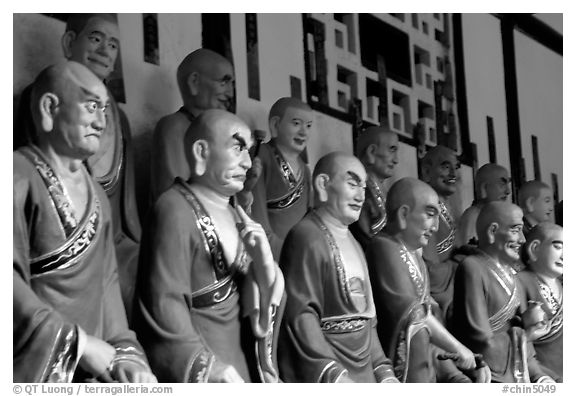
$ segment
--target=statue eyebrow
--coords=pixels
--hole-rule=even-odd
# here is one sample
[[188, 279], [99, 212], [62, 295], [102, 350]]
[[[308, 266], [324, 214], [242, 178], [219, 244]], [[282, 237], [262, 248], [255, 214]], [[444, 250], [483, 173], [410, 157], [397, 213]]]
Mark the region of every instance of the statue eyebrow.
[[98, 102], [99, 103], [106, 103], [106, 105], [109, 101], [104, 102], [102, 98], [98, 95], [95, 93], [84, 87], [79, 87], [88, 100], [94, 100]]
[[361, 183], [362, 180], [361, 177], [354, 172], [350, 171], [347, 171], [347, 174], [358, 183]]
[[243, 149], [248, 146], [244, 138], [241, 137], [238, 133], [234, 133], [232, 136], [232, 138], [236, 140], [240, 144], [241, 148], [242, 149]]

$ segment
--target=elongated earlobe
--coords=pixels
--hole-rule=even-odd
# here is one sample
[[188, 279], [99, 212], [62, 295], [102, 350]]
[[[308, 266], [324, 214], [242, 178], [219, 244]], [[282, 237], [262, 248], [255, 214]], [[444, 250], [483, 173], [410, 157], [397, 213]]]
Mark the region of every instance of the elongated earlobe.
[[271, 134], [271, 136], [276, 137], [278, 136], [278, 125], [280, 121], [280, 117], [278, 116], [273, 116], [275, 117], [271, 117], [269, 121], [269, 126]]
[[198, 95], [199, 90], [198, 86], [198, 82], [199, 76], [197, 72], [193, 72], [188, 75], [186, 82], [187, 82], [187, 84], [188, 90], [190, 95], [194, 96]]
[[64, 55], [66, 59], [70, 59], [72, 56], [72, 44], [76, 37], [76, 36], [75, 32], [71, 31], [67, 31], [62, 37], [62, 38], [61, 42]]
[[537, 255], [540, 245], [540, 241], [536, 239], [531, 242], [530, 243], [527, 248], [527, 252], [530, 262], [536, 262], [538, 258]]
[[367, 164], [372, 165], [374, 165], [376, 158], [375, 154], [377, 147], [375, 144], [371, 144], [367, 147], [366, 152], [366, 158]]
[[318, 197], [319, 201], [323, 203], [327, 202], [328, 198], [327, 187], [328, 184], [330, 179], [328, 175], [324, 174], [320, 174], [315, 177], [314, 184], [315, 188], [318, 193]]
[[489, 244], [493, 244], [495, 241], [495, 235], [499, 227], [498, 223], [491, 223], [486, 232], [487, 232], [488, 240]]
[[192, 147], [192, 152], [194, 160], [194, 167], [193, 171], [195, 176], [199, 177], [205, 174], [207, 166], [207, 161], [209, 153], [208, 143], [204, 140], [197, 140]]
[[407, 217], [410, 211], [410, 208], [406, 205], [402, 205], [397, 211], [397, 219], [400, 230], [405, 230], [407, 227]]
[[51, 132], [54, 127], [54, 118], [56, 114], [59, 101], [58, 97], [52, 93], [48, 92], [42, 95], [38, 104], [39, 108], [41, 126], [43, 132]]

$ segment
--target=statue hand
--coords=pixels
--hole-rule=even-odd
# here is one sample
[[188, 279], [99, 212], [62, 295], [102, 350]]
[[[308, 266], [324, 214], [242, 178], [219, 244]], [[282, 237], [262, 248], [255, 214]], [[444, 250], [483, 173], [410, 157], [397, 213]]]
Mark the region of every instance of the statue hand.
[[112, 376], [120, 382], [127, 383], [156, 383], [158, 382], [156, 378], [149, 369], [137, 363], [130, 361], [124, 360], [114, 364], [114, 368], [112, 371]]
[[245, 382], [234, 367], [232, 365], [228, 365], [215, 360], [213, 364], [208, 378], [208, 382], [215, 383], [243, 383]]

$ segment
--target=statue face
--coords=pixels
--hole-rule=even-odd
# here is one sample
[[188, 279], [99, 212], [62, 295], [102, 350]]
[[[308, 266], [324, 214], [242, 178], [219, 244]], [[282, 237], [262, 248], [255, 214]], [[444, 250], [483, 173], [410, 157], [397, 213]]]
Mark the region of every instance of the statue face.
[[455, 193], [457, 188], [456, 184], [460, 167], [460, 164], [455, 154], [447, 150], [438, 154], [434, 160], [432, 165], [428, 169], [428, 174], [426, 182], [441, 196], [449, 196]]
[[112, 73], [119, 50], [119, 32], [117, 24], [107, 19], [95, 17], [90, 18], [83, 30], [75, 37], [71, 44], [71, 55], [69, 59], [83, 64], [91, 70], [101, 79], [106, 79]]
[[51, 133], [52, 144], [55, 150], [60, 154], [79, 159], [84, 159], [96, 153], [100, 146], [100, 138], [106, 125], [106, 110], [109, 100], [107, 91], [103, 84], [95, 75], [84, 69], [85, 73], [77, 74], [77, 81], [70, 81], [63, 90], [64, 92], [60, 94], [58, 106], [54, 113], [54, 129]]
[[204, 68], [206, 72], [198, 72], [197, 93], [193, 98], [194, 103], [194, 107], [203, 111], [211, 109], [219, 109], [229, 111], [234, 94], [234, 71], [231, 64], [227, 61], [222, 60], [216, 62], [208, 67]]
[[534, 201], [534, 210], [530, 213], [533, 218], [539, 223], [541, 222], [552, 221], [552, 215], [554, 211], [554, 207], [553, 194], [551, 190], [547, 188], [540, 190], [538, 197]]
[[373, 167], [374, 171], [378, 177], [385, 179], [393, 176], [395, 167], [398, 163], [398, 147], [399, 143], [397, 135], [392, 133], [386, 133], [381, 136], [380, 143], [374, 153], [375, 161]]
[[365, 199], [366, 177], [366, 172], [363, 165], [356, 158], [350, 157], [343, 157], [338, 160], [335, 171], [326, 186], [327, 197], [328, 199], [325, 205], [330, 214], [344, 225], [347, 226], [358, 220]]
[[289, 151], [296, 153], [301, 153], [306, 147], [309, 136], [313, 123], [313, 113], [308, 110], [292, 107], [288, 107], [283, 116], [277, 123], [277, 134], [276, 141], [278, 145]]
[[502, 213], [498, 228], [494, 235], [494, 248], [500, 262], [509, 264], [513, 263], [519, 259], [520, 250], [525, 241], [522, 229], [523, 229], [523, 212], [519, 207], [513, 206], [511, 212], [507, 213]]
[[422, 189], [421, 193], [417, 194], [414, 201], [414, 208], [411, 209], [406, 218], [406, 228], [400, 232], [400, 236], [409, 249], [414, 250], [427, 246], [430, 238], [438, 230], [440, 209], [438, 196], [432, 189]]
[[531, 264], [531, 268], [535, 272], [552, 278], [556, 278], [563, 275], [563, 229], [555, 229], [550, 231], [550, 232], [546, 239], [542, 241], [536, 250], [536, 262]]
[[501, 201], [507, 201], [508, 197], [511, 193], [511, 189], [510, 186], [511, 180], [508, 173], [505, 169], [494, 170], [490, 177], [484, 184], [486, 192], [486, 201], [491, 202], [500, 200]]
[[252, 164], [248, 150], [253, 144], [251, 132], [247, 126], [241, 121], [235, 117], [226, 117], [216, 122], [213, 129], [213, 136], [209, 144], [209, 155], [206, 165], [206, 173], [204, 178], [210, 187], [224, 196], [232, 196], [239, 192], [243, 189], [246, 178], [246, 173], [250, 168]]

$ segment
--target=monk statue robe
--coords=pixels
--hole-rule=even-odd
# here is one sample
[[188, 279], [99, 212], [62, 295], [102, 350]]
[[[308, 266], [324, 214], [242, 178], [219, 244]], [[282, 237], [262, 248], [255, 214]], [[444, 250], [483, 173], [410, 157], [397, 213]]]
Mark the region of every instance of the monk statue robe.
[[359, 241], [364, 249], [368, 246], [370, 240], [382, 230], [386, 224], [386, 213], [385, 209], [386, 195], [373, 176], [369, 174], [367, 179], [366, 186], [365, 201], [358, 221], [350, 226], [350, 229], [355, 238]]
[[520, 322], [518, 316], [525, 308], [525, 301], [522, 301], [516, 273], [509, 265], [499, 263], [478, 248], [475, 253], [466, 257], [456, 270], [453, 308], [452, 327], [455, 336], [474, 352], [482, 354], [492, 373], [492, 382], [536, 382], [547, 376], [536, 359], [532, 343], [527, 341], [525, 331], [519, 326]]
[[338, 382], [344, 380], [356, 382], [396, 382], [388, 359], [383, 351], [376, 333], [376, 315], [368, 273], [363, 252], [358, 242], [352, 237], [347, 227], [320, 216], [317, 211], [311, 211], [287, 236], [282, 252], [280, 265], [285, 275], [288, 298], [279, 343], [279, 360], [281, 376], [286, 382]]
[[456, 232], [456, 223], [449, 207], [441, 198], [440, 201], [440, 213], [438, 231], [433, 234], [428, 243], [422, 250], [422, 255], [426, 264], [429, 275], [430, 287], [430, 294], [438, 304], [440, 311], [438, 316], [444, 320], [450, 316], [453, 295], [454, 279], [454, 274], [456, 269], [457, 263], [453, 261], [449, 260], [453, 251]]
[[430, 331], [426, 322], [427, 316], [431, 314], [431, 306], [436, 304], [430, 295], [430, 283], [426, 266], [417, 252], [411, 252], [398, 240], [386, 234], [381, 234], [374, 238], [367, 253], [367, 259], [370, 264], [370, 274], [375, 293], [379, 323], [378, 332], [385, 351], [392, 361], [396, 376], [402, 382], [436, 382], [436, 374], [434, 366], [434, 350], [430, 340]]
[[[188, 184], [178, 177], [172, 187], [159, 198], [153, 208], [149, 225], [143, 237], [138, 285], [138, 302], [135, 318], [143, 345], [149, 357], [151, 366], [161, 382], [207, 382], [212, 365], [216, 361], [233, 366], [244, 381], [274, 382], [278, 380], [275, 358], [275, 326], [262, 340], [255, 340], [245, 316], [250, 312], [254, 297], [253, 283], [247, 275], [248, 267], [251, 263], [241, 240], [232, 262], [226, 259], [223, 246], [226, 242], [220, 239], [213, 219]], [[275, 311], [272, 321], [279, 324], [282, 312]], [[282, 294], [281, 288], [274, 303], [279, 307]]]
[[[550, 328], [548, 332], [533, 341], [534, 348], [536, 352], [536, 356], [542, 367], [545, 372], [558, 382], [562, 382], [563, 378], [563, 294], [557, 297], [552, 292], [549, 286], [538, 278], [537, 274], [529, 270], [525, 270], [518, 273], [518, 278], [523, 287], [527, 301], [541, 302], [541, 306], [550, 322]], [[562, 291], [562, 277], [556, 281], [561, 284], [560, 289]]]
[[82, 218], [77, 218], [71, 210], [72, 204], [59, 178], [37, 147], [27, 145], [14, 153], [13, 228], [13, 342], [14, 382], [60, 382], [81, 381], [90, 377], [78, 365], [81, 333], [97, 337], [116, 348], [114, 361], [131, 360], [149, 371], [147, 361], [134, 333], [129, 330], [121, 298], [113, 239], [114, 228], [107, 196], [102, 188], [94, 182], [86, 170], [82, 169], [89, 188], [87, 208]]
[[262, 163], [262, 172], [253, 190], [254, 200], [251, 211], [253, 218], [263, 226], [269, 238], [274, 257], [278, 259], [283, 242], [290, 229], [306, 214], [311, 202], [311, 176], [306, 164], [300, 156], [298, 159], [300, 171], [296, 175], [288, 162], [276, 146], [274, 138], [270, 142], [262, 145], [258, 156]]
[[[106, 128], [103, 134], [103, 140], [111, 142], [105, 146], [113, 151], [106, 154], [104, 144], [96, 154], [85, 161], [86, 166], [90, 173], [103, 188], [110, 202], [113, 228], [113, 239], [116, 250], [119, 278], [122, 298], [130, 322], [138, 262], [138, 253], [141, 228], [136, 200], [134, 160], [130, 127], [126, 116], [108, 90], [110, 100], [107, 112], [107, 119]], [[31, 84], [22, 93], [17, 117], [15, 121], [14, 144], [15, 149], [35, 141], [35, 132], [29, 105], [31, 100], [30, 96]], [[105, 173], [95, 172], [95, 163], [104, 156], [109, 156], [110, 165]]]

